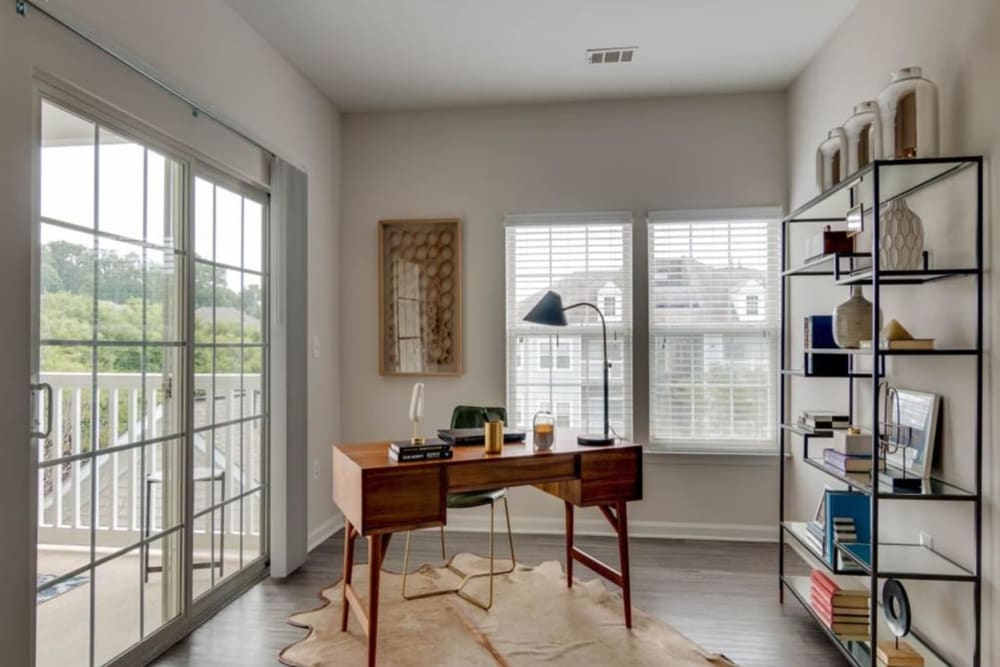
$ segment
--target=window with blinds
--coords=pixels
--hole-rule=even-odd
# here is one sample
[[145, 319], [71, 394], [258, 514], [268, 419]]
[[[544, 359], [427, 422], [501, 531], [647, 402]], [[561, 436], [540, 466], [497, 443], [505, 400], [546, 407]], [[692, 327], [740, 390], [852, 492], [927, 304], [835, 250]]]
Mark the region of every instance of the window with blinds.
[[511, 425], [529, 429], [535, 413], [540, 410], [552, 411], [558, 425], [583, 432], [603, 432], [603, 344], [600, 318], [591, 308], [577, 308], [566, 311], [567, 327], [548, 327], [524, 322], [523, 317], [550, 288], [561, 295], [565, 307], [582, 301], [597, 305], [604, 314], [608, 331], [609, 381], [609, 410], [611, 426], [620, 437], [632, 437], [632, 217], [630, 212], [605, 213], [508, 215], [505, 219], [506, 235], [507, 408]]
[[779, 209], [756, 208], [735, 210], [650, 212], [648, 222], [648, 265], [650, 349], [650, 436], [654, 445], [667, 449], [700, 452], [727, 452], [775, 451], [779, 317]]

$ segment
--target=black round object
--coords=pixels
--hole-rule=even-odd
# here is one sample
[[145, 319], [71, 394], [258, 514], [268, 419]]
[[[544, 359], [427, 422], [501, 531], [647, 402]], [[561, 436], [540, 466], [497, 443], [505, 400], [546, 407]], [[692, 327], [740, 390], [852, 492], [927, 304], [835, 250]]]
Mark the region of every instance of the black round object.
[[882, 594], [882, 600], [884, 612], [889, 630], [899, 639], [909, 634], [911, 629], [911, 614], [910, 605], [907, 594], [900, 581], [893, 579], [887, 579], [883, 587]]

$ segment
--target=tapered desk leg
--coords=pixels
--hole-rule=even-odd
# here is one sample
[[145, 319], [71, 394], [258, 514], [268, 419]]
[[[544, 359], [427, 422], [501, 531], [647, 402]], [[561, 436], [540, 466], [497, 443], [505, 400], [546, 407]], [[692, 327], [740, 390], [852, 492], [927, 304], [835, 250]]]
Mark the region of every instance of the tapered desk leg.
[[573, 571], [574, 525], [574, 506], [571, 502], [565, 501], [566, 537], [566, 564], [567, 586], [572, 589], [573, 579]]
[[388, 535], [385, 540], [381, 534], [368, 536], [370, 570], [369, 577], [368, 642], [368, 667], [376, 667], [376, 652], [378, 632], [378, 609], [380, 576], [382, 564], [388, 544]]
[[626, 628], [632, 628], [632, 616], [629, 555], [627, 509], [627, 502], [618, 502], [617, 507], [617, 526], [621, 573], [625, 619]]
[[343, 592], [341, 622], [341, 632], [346, 631], [350, 612], [350, 607], [348, 599], [348, 589], [351, 584], [353, 571], [354, 545], [356, 534], [354, 527], [347, 521], [345, 531], [343, 577], [343, 583], [342, 588]]

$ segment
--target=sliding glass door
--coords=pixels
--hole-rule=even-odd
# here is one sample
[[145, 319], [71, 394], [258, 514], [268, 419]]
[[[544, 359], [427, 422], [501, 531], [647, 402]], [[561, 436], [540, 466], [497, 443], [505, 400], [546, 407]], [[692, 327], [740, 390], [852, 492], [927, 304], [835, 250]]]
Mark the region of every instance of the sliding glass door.
[[37, 282], [37, 385], [43, 389], [37, 416], [40, 431], [36, 476], [37, 533], [36, 664], [100, 666], [128, 653], [163, 627], [197, 609], [196, 598], [261, 559], [265, 549], [266, 441], [266, 196], [237, 182], [203, 174], [197, 162], [182, 151], [169, 151], [57, 101], [40, 101], [40, 126]]

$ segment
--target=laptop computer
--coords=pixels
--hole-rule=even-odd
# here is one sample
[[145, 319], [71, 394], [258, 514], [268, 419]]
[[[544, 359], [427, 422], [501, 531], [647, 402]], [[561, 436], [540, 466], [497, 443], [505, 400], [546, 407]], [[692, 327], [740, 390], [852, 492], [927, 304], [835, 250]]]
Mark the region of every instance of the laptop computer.
[[[469, 445], [481, 445], [485, 443], [485, 434], [483, 428], [462, 428], [458, 429], [438, 429], [438, 437], [445, 441], [456, 446]], [[523, 442], [526, 437], [526, 432], [510, 431], [504, 431], [504, 443], [510, 443]]]

